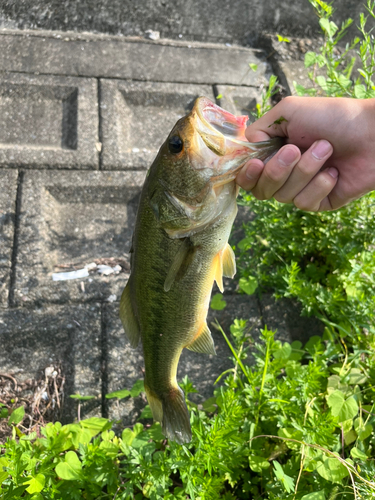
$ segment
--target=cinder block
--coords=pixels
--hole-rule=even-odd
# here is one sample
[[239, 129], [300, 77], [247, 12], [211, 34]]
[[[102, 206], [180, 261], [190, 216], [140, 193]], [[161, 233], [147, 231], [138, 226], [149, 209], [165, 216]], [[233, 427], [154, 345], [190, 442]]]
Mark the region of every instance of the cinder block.
[[251, 87], [234, 86], [224, 85], [218, 85], [216, 88], [219, 99], [217, 99], [220, 106], [235, 115], [245, 115], [249, 116], [249, 123], [252, 123], [255, 119], [251, 113], [256, 111], [256, 104], [261, 102], [262, 96], [259, 88]]
[[18, 171], [12, 171], [0, 170], [0, 184], [1, 188], [0, 203], [0, 306], [6, 306], [8, 300], [11, 263], [14, 235], [15, 210], [17, 190], [17, 183]]
[[[178, 367], [178, 381], [186, 375], [191, 379], [200, 394], [196, 397], [192, 396], [196, 402], [201, 402], [212, 396], [215, 387], [214, 383], [221, 373], [234, 366], [231, 359], [232, 354], [222, 334], [213, 327], [212, 323], [217, 319], [227, 335], [230, 335], [229, 328], [235, 318], [249, 319], [249, 326], [252, 326], [251, 335], [257, 338], [259, 334], [260, 320], [260, 314], [256, 298], [252, 296], [236, 295], [229, 295], [224, 297], [227, 303], [226, 308], [220, 311], [210, 310], [207, 321], [213, 335], [217, 355], [213, 356], [197, 353], [184, 349], [182, 353]], [[129, 343], [125, 336], [118, 314], [119, 304], [106, 305], [104, 317], [108, 350], [107, 355], [108, 393], [126, 388], [130, 389], [136, 380], [144, 378], [144, 364], [141, 344], [135, 350], [131, 348]], [[146, 403], [143, 395], [136, 398], [129, 398], [120, 401], [108, 400], [109, 418], [121, 421], [122, 426], [135, 423]], [[173, 335], [173, 331], [168, 333]]]
[[146, 168], [150, 166], [158, 151], [178, 119], [186, 115], [192, 108], [194, 102], [197, 97], [204, 95], [214, 100], [212, 86], [145, 82], [132, 82], [117, 80], [104, 80], [100, 80], [101, 90], [101, 108], [103, 145], [102, 158], [103, 169]]
[[0, 79], [0, 165], [45, 168], [69, 168], [94, 169], [98, 168], [98, 153], [97, 149], [98, 131], [97, 82], [93, 79], [17, 74], [4, 74]]
[[[122, 37], [68, 33], [59, 37], [52, 33], [32, 31], [21, 31], [16, 35], [0, 34], [0, 70], [63, 75], [129, 79], [143, 81], [209, 84], [247, 85], [256, 86], [264, 82], [266, 77], [270, 72], [270, 66], [263, 51], [244, 47], [237, 47], [206, 43], [163, 40], [156, 42], [137, 39], [129, 40]], [[256, 73], [249, 69], [249, 64], [259, 65]]]
[[2, 373], [13, 373], [17, 380], [22, 382], [28, 379], [38, 379], [43, 377], [45, 368], [51, 366], [60, 367], [65, 378], [62, 420], [71, 423], [77, 416], [77, 402], [70, 398], [70, 394], [93, 395], [97, 398], [84, 404], [81, 413], [82, 417], [95, 414], [100, 416], [101, 398], [101, 336], [100, 327], [101, 323], [100, 306], [93, 304], [89, 306], [61, 307], [59, 306], [44, 308], [33, 311], [24, 308], [3, 310], [0, 314], [0, 337], [1, 341], [0, 364]]
[[291, 343], [296, 340], [306, 343], [311, 336], [323, 334], [324, 324], [316, 318], [301, 316], [301, 306], [295, 301], [288, 299], [283, 299], [277, 300], [270, 294], [263, 294], [260, 303], [261, 311], [264, 324], [271, 330], [276, 330], [276, 338], [282, 341]]
[[[81, 302], [97, 300], [115, 300], [114, 295], [118, 299], [127, 280], [129, 267], [129, 253], [132, 234], [140, 192], [145, 176], [145, 172], [83, 172], [35, 171], [25, 173], [22, 191], [14, 299], [17, 304], [66, 303], [70, 301]], [[52, 281], [52, 273], [68, 272], [83, 268], [93, 262], [98, 264], [121, 265], [120, 274], [100, 275], [97, 268], [89, 271], [90, 276], [84, 278], [65, 281]]]

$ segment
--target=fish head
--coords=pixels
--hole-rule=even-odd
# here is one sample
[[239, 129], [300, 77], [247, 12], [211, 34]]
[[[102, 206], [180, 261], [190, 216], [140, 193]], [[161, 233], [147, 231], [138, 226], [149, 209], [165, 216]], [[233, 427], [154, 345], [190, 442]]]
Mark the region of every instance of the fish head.
[[238, 190], [234, 181], [238, 172], [249, 159], [258, 158], [265, 161], [275, 153], [283, 144], [282, 139], [276, 138], [258, 143], [249, 143], [245, 136], [246, 125], [248, 120], [248, 116], [235, 116], [221, 108], [205, 97], [199, 97], [195, 102], [191, 112], [177, 122], [160, 150], [150, 171], [149, 191], [150, 203], [159, 224], [170, 236], [175, 238], [190, 235], [201, 230], [219, 217], [236, 198]]

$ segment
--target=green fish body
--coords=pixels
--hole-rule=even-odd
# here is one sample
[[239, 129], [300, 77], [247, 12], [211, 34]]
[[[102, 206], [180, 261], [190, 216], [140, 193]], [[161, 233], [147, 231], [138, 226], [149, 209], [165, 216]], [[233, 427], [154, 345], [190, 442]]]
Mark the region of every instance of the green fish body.
[[246, 143], [244, 136], [245, 117], [235, 117], [202, 97], [197, 100], [191, 113], [178, 121], [157, 156], [149, 171], [142, 192], [133, 237], [131, 253], [131, 275], [122, 295], [120, 306], [120, 316], [127, 336], [134, 348], [142, 338], [145, 366], [145, 391], [155, 420], [160, 422], [166, 437], [179, 443], [189, 442], [191, 438], [190, 422], [183, 392], [178, 385], [176, 377], [178, 362], [183, 348], [215, 355], [214, 343], [206, 319], [214, 280], [223, 291], [222, 276], [233, 277], [236, 271], [234, 254], [227, 241], [237, 212], [236, 198], [238, 191], [235, 181], [236, 174], [248, 159], [255, 157], [265, 159], [275, 152], [281, 145], [278, 139], [255, 144]]

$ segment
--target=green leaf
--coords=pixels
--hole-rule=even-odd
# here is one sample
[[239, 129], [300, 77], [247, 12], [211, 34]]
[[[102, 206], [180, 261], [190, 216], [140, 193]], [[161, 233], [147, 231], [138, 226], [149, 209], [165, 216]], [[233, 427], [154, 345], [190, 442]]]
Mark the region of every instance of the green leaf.
[[253, 70], [252, 71], [256, 72], [258, 68], [258, 65], [253, 63], [249, 63], [249, 67]]
[[153, 418], [152, 412], [150, 406], [148, 405], [146, 405], [142, 412], [140, 416], [140, 419], [148, 419]]
[[45, 476], [40, 473], [36, 475], [36, 476], [25, 482], [25, 484], [29, 484], [29, 485], [26, 489], [27, 492], [31, 494], [38, 493], [43, 490], [45, 483]]
[[131, 446], [136, 449], [140, 449], [144, 447], [149, 444], [150, 438], [150, 437], [147, 432], [141, 432], [136, 436], [132, 442]]
[[276, 341], [274, 344], [273, 349], [273, 355], [275, 359], [280, 359], [287, 360], [291, 354], [292, 352], [292, 348], [290, 344], [286, 342], [283, 345], [280, 341]]
[[132, 397], [136, 397], [140, 394], [145, 391], [144, 386], [144, 380], [140, 379], [141, 380], [138, 380], [134, 383], [132, 388], [130, 392], [130, 394]]
[[156, 422], [146, 431], [151, 439], [155, 441], [163, 441], [165, 438], [164, 433], [163, 435], [160, 423]]
[[240, 278], [239, 283], [239, 288], [248, 295], [253, 295], [256, 290], [258, 286], [258, 283], [255, 277], [250, 276], [246, 278]]
[[122, 437], [122, 439], [126, 444], [130, 446], [135, 437], [135, 433], [130, 429], [129, 428], [125, 428], [122, 433], [121, 439]]
[[[8, 478], [10, 474], [10, 472], [4, 471], [3, 468], [9, 466], [9, 462], [7, 458], [5, 457], [1, 457], [0, 455], [0, 487], [4, 480]], [[0, 489], [1, 491], [1, 487]]]
[[294, 480], [290, 476], [286, 475], [281, 465], [275, 460], [273, 462], [274, 467], [274, 471], [276, 478], [280, 481], [287, 493], [291, 493], [294, 489]]
[[[362, 84], [356, 84], [354, 87], [354, 96], [358, 99], [362, 99], [366, 98], [366, 87]], [[348, 295], [348, 290], [347, 293]]]
[[319, 23], [322, 28], [327, 34], [329, 37], [329, 38], [333, 39], [332, 38], [338, 29], [337, 25], [334, 22], [330, 21], [326, 18], [323, 18], [319, 20]]
[[360, 440], [363, 441], [372, 434], [373, 429], [372, 425], [368, 423], [365, 425], [363, 418], [359, 417], [354, 421], [354, 428]]
[[287, 37], [283, 37], [282, 35], [277, 34], [278, 40], [279, 42], [283, 42], [290, 43], [290, 41]]
[[336, 458], [331, 457], [319, 462], [316, 469], [320, 476], [327, 480], [332, 482], [341, 483], [342, 479], [343, 479], [349, 475], [347, 468]]
[[220, 94], [216, 96], [216, 100], [217, 98], [218, 100], [223, 98], [223, 94]]
[[105, 398], [110, 399], [115, 398], [122, 399], [128, 397], [126, 396], [130, 396], [131, 392], [130, 391], [126, 389], [122, 389], [122, 390], [115, 391], [111, 393], [105, 395]]
[[97, 417], [93, 417], [88, 419], [83, 420], [80, 422], [81, 426], [85, 428], [90, 430], [91, 434], [94, 436], [99, 433], [111, 428], [112, 427], [112, 423], [106, 419]]
[[260, 473], [264, 470], [269, 468], [270, 467], [270, 463], [269, 462], [266, 458], [258, 456], [252, 455], [250, 456], [249, 457], [249, 465], [251, 469], [255, 472]]
[[355, 447], [353, 447], [350, 452], [351, 455], [353, 459], [358, 459], [364, 461], [368, 459], [367, 455], [357, 448]]
[[326, 92], [330, 91], [329, 90], [325, 76], [319, 75], [316, 77], [316, 81], [321, 88]]
[[[299, 441], [301, 441], [303, 436], [303, 432], [299, 430], [297, 430], [291, 427], [285, 427], [287, 428], [282, 428], [278, 430], [278, 435], [285, 438], [289, 439], [293, 439]], [[284, 441], [287, 446], [287, 447], [293, 450], [300, 450], [301, 446], [301, 444], [291, 441]]]
[[14, 424], [15, 425], [19, 424], [23, 419], [25, 414], [25, 410], [23, 405], [12, 411], [8, 421], [8, 425]]
[[210, 306], [212, 310], [221, 310], [225, 308], [227, 304], [225, 300], [223, 299], [223, 295], [220, 293], [218, 293], [212, 296]]
[[339, 422], [354, 418], [358, 412], [358, 405], [354, 397], [352, 396], [345, 400], [345, 396], [343, 392], [337, 389], [328, 396], [327, 401], [333, 415], [339, 418]]
[[326, 500], [326, 498], [324, 490], [320, 490], [322, 491], [313, 492], [303, 496], [301, 499], [302, 500]]
[[216, 400], [216, 396], [209, 398], [202, 403], [203, 410], [207, 412], [211, 413], [216, 411], [218, 406]]
[[110, 458], [115, 459], [117, 455], [119, 450], [119, 446], [116, 444], [110, 441], [102, 441], [99, 446], [99, 448], [103, 450], [107, 456], [112, 457]]
[[2, 408], [0, 411], [0, 418], [7, 418], [9, 415], [8, 409], [6, 408]]
[[315, 52], [308, 52], [305, 54], [304, 63], [305, 67], [307, 68], [315, 64], [316, 60], [316, 56]]
[[85, 401], [90, 400], [95, 398], [95, 396], [84, 396], [79, 394], [76, 394], [68, 396], [73, 399], [76, 399], [81, 401]]
[[82, 464], [79, 459], [77, 455], [74, 451], [70, 451], [66, 453], [64, 458], [64, 462], [60, 462], [55, 469], [56, 473], [61, 479], [68, 480], [77, 480], [81, 479], [82, 475]]

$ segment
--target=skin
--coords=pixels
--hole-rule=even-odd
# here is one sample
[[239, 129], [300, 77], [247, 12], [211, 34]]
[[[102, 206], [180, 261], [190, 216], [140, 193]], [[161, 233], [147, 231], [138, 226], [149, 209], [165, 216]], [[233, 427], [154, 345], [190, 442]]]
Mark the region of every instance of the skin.
[[[273, 198], [284, 203], [293, 203], [298, 208], [308, 211], [325, 211], [337, 209], [375, 189], [375, 142], [374, 138], [375, 122], [375, 99], [360, 100], [344, 98], [287, 97], [262, 117], [246, 129], [246, 137], [251, 142], [263, 141], [276, 136], [286, 137], [287, 144], [266, 164], [257, 159], [250, 160], [239, 173], [236, 180], [241, 187], [252, 192], [255, 197], [261, 200]], [[273, 123], [281, 117], [286, 119], [279, 124]]]

